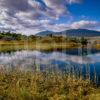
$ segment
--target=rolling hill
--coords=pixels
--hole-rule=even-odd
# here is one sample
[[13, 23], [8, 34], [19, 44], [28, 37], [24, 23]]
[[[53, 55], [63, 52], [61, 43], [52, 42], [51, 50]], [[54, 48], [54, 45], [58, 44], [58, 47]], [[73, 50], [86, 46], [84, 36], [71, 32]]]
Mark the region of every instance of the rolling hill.
[[91, 30], [85, 29], [72, 29], [68, 30], [60, 32], [44, 31], [36, 34], [38, 36], [46, 36], [51, 34], [54, 35], [58, 35], [69, 36], [82, 37], [91, 37], [100, 36], [100, 32], [98, 31]]

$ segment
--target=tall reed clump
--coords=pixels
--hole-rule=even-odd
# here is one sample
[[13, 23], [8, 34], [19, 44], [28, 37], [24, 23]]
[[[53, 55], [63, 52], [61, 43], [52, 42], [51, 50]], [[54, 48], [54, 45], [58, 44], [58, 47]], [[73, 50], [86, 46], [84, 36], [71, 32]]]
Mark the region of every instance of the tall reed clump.
[[[90, 84], [88, 80], [78, 79], [72, 76], [66, 74], [58, 73], [51, 73], [33, 72], [27, 72], [16, 70], [17, 71], [7, 72], [0, 72], [0, 100], [90, 100], [96, 100], [100, 95], [99, 91], [97, 96], [95, 94], [97, 90], [91, 85]], [[93, 99], [91, 98], [95, 98], [95, 99]]]

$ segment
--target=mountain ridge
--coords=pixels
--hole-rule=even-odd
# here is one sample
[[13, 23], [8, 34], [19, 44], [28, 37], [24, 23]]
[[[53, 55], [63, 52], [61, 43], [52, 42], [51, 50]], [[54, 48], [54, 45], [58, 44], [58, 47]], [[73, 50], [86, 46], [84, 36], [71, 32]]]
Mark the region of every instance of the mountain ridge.
[[59, 32], [45, 31], [41, 32], [36, 34], [36, 36], [46, 36], [51, 34], [54, 35], [58, 35], [69, 36], [82, 37], [87, 37], [100, 36], [100, 31], [91, 30], [85, 29], [71, 29], [67, 30]]

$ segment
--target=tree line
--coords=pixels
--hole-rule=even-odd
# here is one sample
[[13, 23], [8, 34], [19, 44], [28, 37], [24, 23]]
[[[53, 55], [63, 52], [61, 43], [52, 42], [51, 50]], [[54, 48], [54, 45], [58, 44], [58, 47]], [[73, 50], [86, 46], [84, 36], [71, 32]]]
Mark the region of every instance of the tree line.
[[5, 40], [9, 41], [14, 40], [24, 40], [29, 39], [27, 40], [35, 41], [43, 39], [47, 39], [46, 40], [48, 39], [49, 41], [50, 38], [55, 40], [57, 42], [63, 42], [63, 40], [66, 41], [68, 41], [76, 43], [81, 43], [83, 45], [87, 45], [88, 41], [86, 38], [82, 37], [81, 38], [75, 37], [68, 37], [60, 36], [56, 36], [52, 34], [50, 34], [44, 37], [33, 35], [28, 36], [17, 33], [12, 32], [8, 31], [9, 32], [0, 32], [0, 40]]

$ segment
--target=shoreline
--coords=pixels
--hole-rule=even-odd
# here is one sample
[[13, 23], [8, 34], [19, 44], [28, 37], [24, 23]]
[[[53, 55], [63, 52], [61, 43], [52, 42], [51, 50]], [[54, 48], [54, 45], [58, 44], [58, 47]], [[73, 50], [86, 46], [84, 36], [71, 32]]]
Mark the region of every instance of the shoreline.
[[[70, 43], [72, 42], [68, 43], [67, 42], [65, 43], [66, 42], [58, 43], [45, 43], [35, 42], [29, 41], [31, 42], [23, 41], [0, 41], [0, 52], [10, 50], [48, 50], [46, 51], [51, 50], [58, 50], [67, 49], [65, 50], [70, 49], [77, 49], [82, 47], [80, 44], [76, 43]], [[93, 50], [94, 49], [100, 50], [100, 44], [97, 44], [93, 46]], [[85, 45], [83, 48], [87, 48]]]

